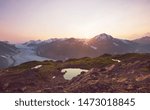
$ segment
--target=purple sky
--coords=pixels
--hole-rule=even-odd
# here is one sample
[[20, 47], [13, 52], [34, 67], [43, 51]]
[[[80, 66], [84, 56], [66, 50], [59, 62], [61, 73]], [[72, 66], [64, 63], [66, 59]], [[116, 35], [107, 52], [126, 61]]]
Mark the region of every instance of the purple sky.
[[43, 40], [48, 39], [54, 37], [71, 37], [86, 38], [90, 38], [98, 34], [103, 33], [107, 33], [119, 38], [132, 39], [142, 36], [145, 34], [150, 32], [150, 0], [0, 0], [0, 40], [5, 40], [13, 42], [23, 42], [29, 40], [35, 40], [39, 39]]

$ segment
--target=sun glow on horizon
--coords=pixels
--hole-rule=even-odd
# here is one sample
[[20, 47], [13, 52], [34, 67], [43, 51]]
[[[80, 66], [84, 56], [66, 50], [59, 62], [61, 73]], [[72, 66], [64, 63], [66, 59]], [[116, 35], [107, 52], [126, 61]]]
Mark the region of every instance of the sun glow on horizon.
[[149, 14], [150, 6], [150, 0], [112, 0], [62, 0], [19, 0], [1, 0], [0, 3], [0, 40], [5, 40], [13, 42], [24, 42], [30, 40], [45, 40], [53, 37], [62, 38], [76, 37], [77, 38], [91, 38], [97, 35], [102, 33], [106, 33], [113, 36], [113, 37], [125, 39], [134, 39], [144, 35], [150, 32], [150, 12]]

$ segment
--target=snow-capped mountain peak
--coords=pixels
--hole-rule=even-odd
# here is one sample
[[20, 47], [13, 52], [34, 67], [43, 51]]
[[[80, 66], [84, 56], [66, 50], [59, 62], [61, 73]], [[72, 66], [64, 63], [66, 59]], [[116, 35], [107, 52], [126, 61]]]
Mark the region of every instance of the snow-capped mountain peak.
[[63, 41], [69, 39], [67, 38], [51, 38], [47, 40], [45, 40], [41, 43], [51, 43], [57, 41]]
[[23, 45], [28, 45], [26, 46], [31, 45], [36, 45], [41, 43], [43, 41], [39, 40], [31, 40], [29, 41], [24, 43]]
[[100, 34], [94, 37], [94, 39], [101, 40], [110, 40], [114, 38], [112, 36], [105, 33], [101, 33], [103, 34]]
[[51, 38], [47, 40], [45, 40], [42, 42], [49, 43], [53, 42], [59, 39], [57, 38]]

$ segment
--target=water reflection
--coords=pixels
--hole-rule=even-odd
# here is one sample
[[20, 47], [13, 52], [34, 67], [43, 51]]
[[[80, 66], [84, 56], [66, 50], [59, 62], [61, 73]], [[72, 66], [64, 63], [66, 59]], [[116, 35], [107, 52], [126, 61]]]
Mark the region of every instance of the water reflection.
[[89, 70], [77, 68], [65, 68], [64, 70], [63, 68], [61, 72], [65, 72], [64, 77], [65, 79], [70, 80], [74, 77], [80, 74], [82, 71], [87, 72]]

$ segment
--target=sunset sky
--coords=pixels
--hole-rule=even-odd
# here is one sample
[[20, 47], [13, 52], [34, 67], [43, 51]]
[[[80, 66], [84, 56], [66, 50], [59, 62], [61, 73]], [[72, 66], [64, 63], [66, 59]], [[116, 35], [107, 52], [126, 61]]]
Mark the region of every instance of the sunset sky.
[[66, 37], [89, 38], [93, 37], [98, 34], [102, 33], [106, 33], [118, 38], [128, 39], [132, 39], [140, 37], [150, 33], [150, 0], [0, 0], [0, 40], [6, 40], [12, 42], [22, 42], [30, 40], [39, 40], [37, 39], [45, 40], [54, 37], [62, 38]]

